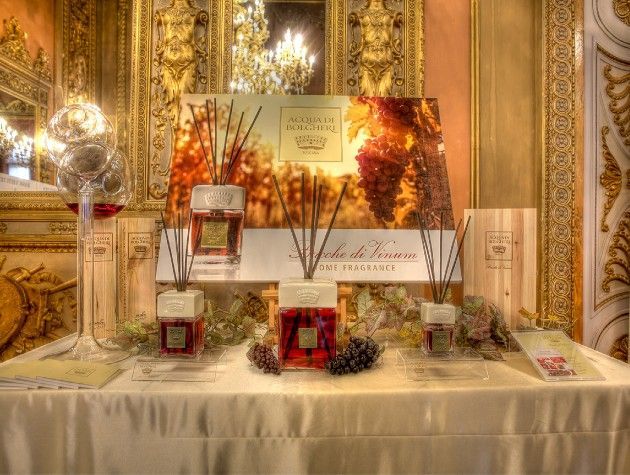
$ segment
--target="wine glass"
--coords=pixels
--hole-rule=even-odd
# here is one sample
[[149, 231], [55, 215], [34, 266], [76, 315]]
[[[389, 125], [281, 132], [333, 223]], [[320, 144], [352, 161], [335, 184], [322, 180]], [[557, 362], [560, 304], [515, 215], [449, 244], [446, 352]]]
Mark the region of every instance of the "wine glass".
[[[93, 196], [94, 219], [104, 219], [112, 217], [124, 209], [132, 197], [133, 189], [133, 183], [128, 162], [124, 154], [119, 151], [115, 151], [108, 168], [88, 183], [92, 190]], [[79, 203], [79, 190], [81, 186], [81, 181], [77, 176], [64, 171], [58, 171], [56, 184], [62, 199], [65, 203], [74, 213], [78, 215]]]
[[112, 124], [104, 115], [97, 106], [90, 104], [71, 104], [61, 109], [52, 117], [44, 134], [44, 140], [51, 159], [59, 169], [75, 175], [85, 180], [89, 180], [100, 174], [108, 165], [112, 155], [106, 152], [116, 147], [115, 136]]
[[103, 348], [94, 336], [94, 314], [95, 310], [94, 287], [94, 262], [93, 253], [86, 253], [89, 243], [93, 242], [94, 201], [95, 189], [101, 188], [103, 197], [117, 195], [124, 181], [119, 168], [115, 167], [116, 162], [125, 161], [115, 149], [115, 135], [110, 122], [94, 104], [73, 104], [60, 109], [50, 121], [45, 134], [45, 140], [51, 160], [58, 166], [58, 182], [63, 190], [78, 197], [77, 204], [78, 224], [77, 243], [77, 339], [69, 350], [52, 356], [59, 359], [66, 359], [112, 363], [128, 357], [129, 353], [118, 349]]

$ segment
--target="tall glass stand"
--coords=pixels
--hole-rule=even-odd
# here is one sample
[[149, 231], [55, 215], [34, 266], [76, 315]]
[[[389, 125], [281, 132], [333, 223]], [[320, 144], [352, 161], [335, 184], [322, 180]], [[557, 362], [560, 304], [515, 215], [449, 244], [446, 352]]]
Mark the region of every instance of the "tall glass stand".
[[94, 288], [94, 254], [89, 247], [94, 241], [93, 224], [94, 220], [93, 211], [93, 193], [89, 181], [85, 181], [78, 194], [79, 204], [77, 238], [77, 339], [71, 348], [62, 353], [51, 356], [56, 359], [88, 361], [104, 363], [113, 363], [128, 357], [129, 353], [118, 348], [109, 349], [101, 346], [94, 336], [94, 315], [95, 311]]

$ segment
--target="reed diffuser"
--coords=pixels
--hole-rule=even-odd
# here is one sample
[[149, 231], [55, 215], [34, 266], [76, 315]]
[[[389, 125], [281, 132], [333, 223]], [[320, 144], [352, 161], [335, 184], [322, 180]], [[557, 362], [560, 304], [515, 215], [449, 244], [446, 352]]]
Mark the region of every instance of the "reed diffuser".
[[469, 226], [470, 216], [467, 221], [460, 241], [457, 245], [455, 254], [453, 254], [457, 240], [457, 235], [461, 227], [462, 220], [460, 219], [452, 239], [444, 268], [443, 263], [443, 257], [445, 249], [443, 245], [443, 222], [444, 216], [442, 211], [440, 216], [438, 268], [439, 270], [437, 276], [435, 269], [435, 255], [430, 233], [422, 218], [418, 214], [418, 224], [421, 236], [422, 247], [426, 263], [433, 300], [431, 303], [423, 303], [421, 307], [421, 317], [423, 332], [423, 349], [428, 355], [451, 354], [454, 350], [453, 342], [456, 310], [454, 306], [445, 302], [451, 280]]
[[[179, 206], [173, 225], [173, 242], [172, 244], [163, 214], [161, 216], [176, 288], [159, 294], [157, 300], [157, 314], [159, 330], [159, 354], [163, 357], [175, 356], [190, 357], [197, 357], [204, 350], [204, 321], [203, 317], [204, 303], [204, 293], [200, 290], [191, 290], [187, 288], [195, 255], [193, 251], [189, 261], [187, 249], [190, 245], [191, 235], [190, 231], [191, 213], [189, 213], [188, 226], [184, 240], [184, 217]], [[199, 246], [200, 237], [196, 237], [192, 246], [194, 252]]]
[[[205, 121], [198, 121], [193, 104], [189, 104], [198, 138], [211, 179], [211, 185], [196, 185], [192, 191], [191, 203], [192, 215], [192, 233], [194, 243], [199, 238], [199, 245], [194, 254], [199, 262], [218, 264], [239, 264], [241, 257], [242, 235], [244, 223], [245, 188], [228, 184], [232, 173], [253, 127], [261, 111], [260, 107], [239, 144], [239, 136], [243, 123], [244, 113], [242, 112], [230, 147], [228, 138], [232, 121], [234, 100], [230, 102], [227, 124], [223, 138], [222, 151], [219, 158], [219, 143], [217, 117], [217, 103], [214, 97], [213, 104], [213, 112], [211, 116], [209, 101], [205, 101]], [[202, 134], [202, 129], [205, 129], [209, 142], [210, 158]]]
[[348, 183], [344, 183], [319, 250], [315, 252], [322, 202], [322, 185], [317, 185], [317, 177], [313, 177], [313, 187], [310, 210], [310, 228], [307, 241], [306, 191], [304, 174], [302, 174], [301, 185], [301, 246], [276, 177], [273, 175], [273, 181], [283, 209], [303, 270], [303, 277], [283, 279], [279, 284], [279, 317], [278, 321], [279, 337], [278, 359], [282, 369], [324, 369], [326, 362], [336, 356], [337, 300], [337, 283], [329, 279], [315, 279], [314, 274], [324, 250]]

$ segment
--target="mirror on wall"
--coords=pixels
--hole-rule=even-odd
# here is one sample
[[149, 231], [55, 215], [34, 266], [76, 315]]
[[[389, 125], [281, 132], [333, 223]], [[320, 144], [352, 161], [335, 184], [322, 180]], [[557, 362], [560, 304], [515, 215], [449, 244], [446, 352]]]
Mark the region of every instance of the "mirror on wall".
[[[54, 41], [54, 29], [49, 22], [54, 23], [54, 2], [48, 1], [29, 2], [28, 8], [34, 8], [33, 12], [26, 12], [26, 6], [19, 2], [0, 2], [2, 17], [2, 29], [0, 33], [0, 191], [45, 191], [54, 190], [54, 171], [52, 165], [46, 160], [42, 142], [42, 137], [52, 105], [52, 78], [51, 65]], [[32, 38], [26, 28], [25, 24], [34, 31]]]

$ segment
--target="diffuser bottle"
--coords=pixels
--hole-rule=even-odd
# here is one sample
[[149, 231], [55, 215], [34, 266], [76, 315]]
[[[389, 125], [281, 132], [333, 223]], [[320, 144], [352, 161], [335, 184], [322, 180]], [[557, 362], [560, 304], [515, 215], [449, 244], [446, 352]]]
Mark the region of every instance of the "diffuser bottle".
[[436, 354], [449, 354], [453, 352], [454, 348], [453, 342], [454, 338], [455, 320], [456, 311], [454, 306], [449, 304], [423, 303], [421, 307], [421, 317], [423, 333], [423, 348], [426, 353], [430, 355]]
[[196, 185], [192, 191], [191, 203], [192, 217], [190, 246], [189, 253], [194, 253], [196, 262], [239, 264], [241, 257], [241, 249], [244, 220], [245, 188], [231, 185]]
[[163, 357], [171, 356], [196, 357], [204, 350], [204, 321], [203, 317], [204, 303], [204, 293], [199, 290], [170, 290], [157, 296], [157, 314], [159, 330], [159, 354]]
[[289, 368], [302, 369], [323, 369], [326, 362], [336, 356], [337, 298], [337, 286], [334, 281], [325, 279], [285, 279], [279, 282], [279, 318], [278, 322], [279, 338], [278, 354], [280, 366], [283, 370]]

